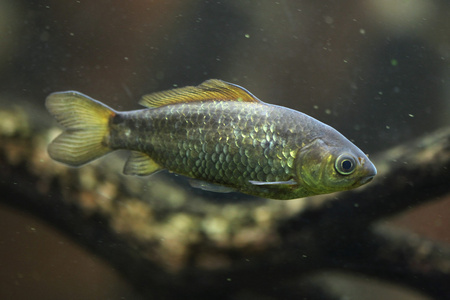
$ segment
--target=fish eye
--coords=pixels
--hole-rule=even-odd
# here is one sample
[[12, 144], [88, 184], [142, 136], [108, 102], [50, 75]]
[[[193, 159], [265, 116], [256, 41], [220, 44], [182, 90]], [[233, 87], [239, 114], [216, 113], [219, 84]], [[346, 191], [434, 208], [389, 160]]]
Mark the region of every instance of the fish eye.
[[356, 161], [354, 157], [348, 154], [342, 154], [336, 159], [335, 166], [336, 171], [342, 175], [348, 175], [352, 174], [355, 170], [356, 166]]

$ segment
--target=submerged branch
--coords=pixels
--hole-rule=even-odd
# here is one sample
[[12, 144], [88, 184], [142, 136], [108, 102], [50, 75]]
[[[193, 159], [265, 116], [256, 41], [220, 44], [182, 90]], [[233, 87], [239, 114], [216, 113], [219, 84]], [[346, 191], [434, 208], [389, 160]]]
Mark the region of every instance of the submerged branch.
[[263, 295], [276, 298], [294, 290], [307, 294], [320, 295], [320, 288], [307, 279], [310, 275], [327, 269], [363, 273], [417, 288], [437, 297], [450, 297], [450, 291], [446, 284], [450, 279], [450, 251], [448, 245], [441, 245], [396, 229], [383, 227], [378, 221], [418, 204], [433, 200], [447, 193], [450, 180], [450, 128], [441, 129], [426, 137], [383, 153], [376, 160], [379, 173], [373, 182], [358, 190], [298, 200], [284, 201], [259, 200], [240, 195], [230, 201], [229, 196], [212, 194], [216, 199], [182, 186], [177, 178], [162, 175], [149, 178], [125, 177], [120, 172], [123, 161], [116, 156], [74, 170], [51, 161], [46, 152], [46, 146], [55, 134], [56, 130], [36, 127], [25, 112], [15, 109], [0, 111], [8, 118], [0, 118], [0, 185], [3, 202], [29, 210], [55, 225], [113, 264], [142, 292], [155, 298], [198, 297], [207, 296], [225, 300], [232, 295]]

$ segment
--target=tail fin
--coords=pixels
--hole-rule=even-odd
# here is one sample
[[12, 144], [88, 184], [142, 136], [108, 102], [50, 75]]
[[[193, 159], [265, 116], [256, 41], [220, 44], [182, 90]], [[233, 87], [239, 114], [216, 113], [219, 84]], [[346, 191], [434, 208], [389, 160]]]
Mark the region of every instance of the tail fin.
[[60, 92], [49, 95], [46, 100], [46, 106], [48, 110], [65, 129], [48, 147], [48, 154], [55, 160], [73, 166], [79, 166], [89, 162], [106, 154], [112, 150], [106, 145], [104, 140], [109, 132], [109, 119], [117, 113], [105, 105], [83, 94], [73, 91]]

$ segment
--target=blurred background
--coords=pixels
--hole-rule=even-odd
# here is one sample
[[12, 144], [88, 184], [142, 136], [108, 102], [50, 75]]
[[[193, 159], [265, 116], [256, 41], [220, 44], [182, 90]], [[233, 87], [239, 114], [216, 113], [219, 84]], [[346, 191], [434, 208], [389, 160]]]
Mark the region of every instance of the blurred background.
[[[187, 85], [196, 85], [207, 79], [216, 78], [242, 85], [263, 101], [288, 107], [304, 112], [334, 127], [371, 155], [450, 124], [450, 2], [443, 0], [362, 0], [338, 1], [334, 0], [262, 1], [241, 0], [219, 1], [174, 0], [170, 1], [133, 0], [63, 1], [0, 0], [0, 97], [2, 102], [20, 103], [31, 107], [45, 124], [50, 118], [44, 110], [44, 98], [53, 91], [77, 90], [120, 110], [138, 109], [138, 99], [146, 93]], [[2, 205], [0, 223], [0, 299], [29, 299], [31, 293], [34, 299], [139, 299], [113, 269], [37, 219], [24, 213]], [[436, 213], [416, 216], [430, 222], [417, 229], [449, 243], [448, 227], [435, 227]], [[411, 219], [403, 219], [405, 226], [415, 226]], [[437, 210], [448, 209], [448, 205]]]

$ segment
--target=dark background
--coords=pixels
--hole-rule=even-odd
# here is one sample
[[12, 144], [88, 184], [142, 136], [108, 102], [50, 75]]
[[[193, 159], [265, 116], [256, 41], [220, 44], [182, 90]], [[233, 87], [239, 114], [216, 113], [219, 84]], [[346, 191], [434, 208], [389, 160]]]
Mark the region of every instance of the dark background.
[[[137, 109], [140, 95], [177, 86], [196, 85], [209, 78], [218, 78], [244, 86], [263, 101], [289, 107], [306, 113], [334, 127], [371, 155], [449, 124], [450, 2], [442, 0], [300, 1], [185, 1], [114, 0], [84, 1], [38, 1], [0, 0], [0, 102], [29, 106], [45, 124], [50, 118], [44, 110], [44, 100], [49, 93], [62, 90], [77, 90], [98, 99], [119, 110]], [[0, 297], [6, 299], [26, 299], [33, 295], [35, 299], [137, 299], [135, 294], [112, 268], [37, 219], [2, 204], [0, 242]], [[400, 219], [407, 226], [449, 243], [449, 226], [438, 212], [448, 210], [448, 205]]]

